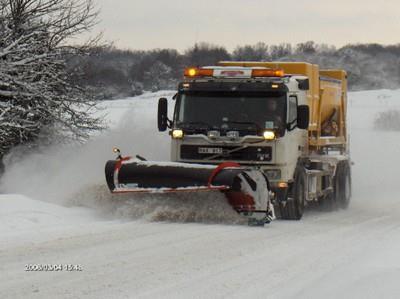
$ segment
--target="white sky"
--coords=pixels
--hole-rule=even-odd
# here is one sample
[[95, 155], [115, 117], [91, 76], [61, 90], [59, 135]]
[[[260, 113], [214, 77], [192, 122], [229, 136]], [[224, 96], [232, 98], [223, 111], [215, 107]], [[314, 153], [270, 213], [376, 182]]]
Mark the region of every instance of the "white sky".
[[164, 48], [175, 48], [181, 51], [191, 46], [197, 41], [204, 41], [224, 46], [231, 50], [237, 45], [252, 44], [262, 41], [268, 44], [285, 42], [294, 43], [303, 42], [308, 40], [340, 46], [348, 43], [369, 42], [374, 42], [386, 44], [400, 43], [400, 0], [243, 0], [201, 0], [195, 1], [185, 0], [95, 0], [97, 7], [101, 10], [100, 17], [100, 22], [95, 31], [103, 31], [105, 39], [109, 41], [114, 41], [115, 45], [121, 48], [141, 49]]

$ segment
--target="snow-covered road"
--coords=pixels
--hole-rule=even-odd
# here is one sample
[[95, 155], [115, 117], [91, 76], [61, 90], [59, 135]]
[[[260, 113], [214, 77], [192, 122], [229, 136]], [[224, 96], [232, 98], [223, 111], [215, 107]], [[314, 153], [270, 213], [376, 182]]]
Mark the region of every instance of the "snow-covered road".
[[[353, 200], [348, 210], [328, 213], [308, 210], [300, 222], [276, 221], [263, 228], [246, 227], [220, 198], [203, 198], [206, 203], [215, 202], [214, 209], [205, 209], [201, 201], [183, 209], [180, 205], [182, 201], [169, 200], [159, 208], [159, 198], [152, 198], [132, 204], [125, 202], [119, 207], [101, 188], [104, 159], [110, 157], [109, 150], [115, 142], [127, 151], [131, 148], [151, 158], [164, 159], [168, 157], [168, 138], [155, 132], [154, 108], [158, 94], [151, 97], [113, 102], [106, 105], [111, 120], [123, 116], [123, 122], [113, 123], [119, 134], [105, 134], [89, 144], [72, 152], [70, 147], [50, 149], [42, 154], [35, 154], [12, 163], [2, 183], [3, 190], [26, 195], [0, 195], [0, 298], [378, 298], [400, 298], [400, 198], [399, 194], [400, 132], [379, 132], [372, 129], [373, 119], [377, 111], [393, 109], [400, 105], [400, 91], [353, 92], [350, 96], [351, 143], [353, 160]], [[82, 271], [46, 271], [25, 271], [26, 265], [45, 265], [64, 264], [81, 265]], [[144, 144], [136, 144], [133, 137], [147, 136]], [[153, 221], [162, 219], [175, 220], [164, 222]], [[195, 219], [196, 223], [185, 223], [189, 219]]]

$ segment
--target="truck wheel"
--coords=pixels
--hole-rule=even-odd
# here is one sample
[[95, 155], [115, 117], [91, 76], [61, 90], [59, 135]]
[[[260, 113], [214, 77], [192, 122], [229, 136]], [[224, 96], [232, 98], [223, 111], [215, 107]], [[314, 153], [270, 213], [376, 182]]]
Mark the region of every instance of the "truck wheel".
[[280, 211], [282, 219], [293, 220], [299, 220], [302, 218], [304, 210], [306, 195], [306, 182], [305, 175], [303, 171], [298, 171], [295, 177], [295, 182], [292, 186], [292, 191], [290, 195], [291, 199], [287, 199], [286, 204], [280, 202]]
[[333, 188], [333, 192], [325, 198], [319, 200], [320, 208], [324, 211], [334, 211], [340, 208], [344, 209], [348, 207], [350, 201], [351, 193], [351, 176], [350, 169], [349, 165], [347, 161], [343, 161], [338, 163], [336, 173], [334, 177]]
[[346, 161], [339, 163], [337, 171], [336, 183], [337, 185], [336, 192], [337, 190], [336, 202], [339, 207], [343, 209], [346, 209], [349, 205], [351, 197], [351, 173], [349, 163]]

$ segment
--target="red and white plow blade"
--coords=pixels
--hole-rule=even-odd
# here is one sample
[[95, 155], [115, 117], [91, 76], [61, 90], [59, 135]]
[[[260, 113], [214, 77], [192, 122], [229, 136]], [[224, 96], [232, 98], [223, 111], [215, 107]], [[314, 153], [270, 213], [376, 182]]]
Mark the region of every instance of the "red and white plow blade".
[[270, 203], [268, 183], [267, 179], [261, 171], [241, 166], [239, 164], [231, 162], [226, 162], [219, 165], [209, 165], [167, 162], [139, 161], [135, 159], [125, 158], [108, 161], [105, 168], [105, 173], [108, 186], [112, 193], [142, 192], [151, 193], [190, 192], [207, 191], [219, 190], [225, 194], [230, 205], [239, 213], [249, 218], [249, 223], [256, 224], [262, 224], [270, 221], [273, 217], [273, 211], [272, 204]]

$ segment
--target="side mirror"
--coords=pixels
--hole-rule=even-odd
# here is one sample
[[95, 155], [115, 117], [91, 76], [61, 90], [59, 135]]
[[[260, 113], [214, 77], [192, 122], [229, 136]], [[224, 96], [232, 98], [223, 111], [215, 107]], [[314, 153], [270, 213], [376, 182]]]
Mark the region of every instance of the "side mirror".
[[310, 114], [309, 110], [309, 106], [305, 105], [299, 105], [297, 109], [297, 127], [300, 129], [308, 129], [309, 123], [309, 114]]
[[298, 88], [301, 90], [309, 90], [310, 88], [309, 84], [309, 80], [308, 78], [306, 79], [297, 79], [298, 84]]
[[158, 104], [158, 129], [161, 133], [161, 131], [166, 131], [166, 130], [168, 126], [168, 102], [166, 98], [160, 98]]

